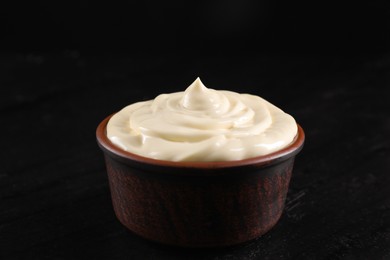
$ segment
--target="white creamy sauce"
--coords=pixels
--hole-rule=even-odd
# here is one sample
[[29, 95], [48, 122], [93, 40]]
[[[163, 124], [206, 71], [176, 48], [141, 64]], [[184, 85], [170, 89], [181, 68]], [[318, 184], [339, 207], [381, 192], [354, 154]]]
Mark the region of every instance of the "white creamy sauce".
[[268, 154], [282, 149], [292, 142], [297, 133], [297, 125], [293, 117], [285, 113], [280, 109], [258, 96], [247, 94], [240, 94], [229, 91], [220, 91], [206, 88], [198, 77], [185, 91], [168, 94], [161, 94], [153, 100], [135, 103], [124, 108], [113, 116], [107, 124], [107, 135], [111, 142], [122, 149], [149, 158], [172, 161], [229, 161], [245, 159]]

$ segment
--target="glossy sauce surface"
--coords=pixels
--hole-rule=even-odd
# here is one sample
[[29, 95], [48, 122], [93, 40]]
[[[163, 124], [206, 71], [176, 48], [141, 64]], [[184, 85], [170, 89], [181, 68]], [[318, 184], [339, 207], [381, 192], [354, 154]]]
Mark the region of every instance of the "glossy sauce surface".
[[158, 95], [154, 100], [135, 103], [124, 108], [113, 116], [107, 124], [107, 135], [111, 142], [124, 150], [149, 158], [172, 161], [229, 161], [245, 159], [268, 154], [280, 150], [292, 142], [297, 132], [297, 127], [295, 119], [267, 101], [257, 96], [248, 94], [241, 94], [229, 91], [209, 89], [205, 87], [198, 77], [184, 92]]

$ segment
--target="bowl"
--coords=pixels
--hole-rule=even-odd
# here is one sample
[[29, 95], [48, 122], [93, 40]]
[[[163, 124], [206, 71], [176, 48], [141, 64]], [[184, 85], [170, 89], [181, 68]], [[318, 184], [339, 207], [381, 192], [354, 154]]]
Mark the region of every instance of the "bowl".
[[123, 150], [111, 143], [106, 134], [106, 126], [112, 115], [103, 120], [96, 129], [97, 141], [104, 154], [113, 206], [116, 216], [123, 225], [134, 233], [149, 240], [169, 245], [185, 247], [212, 247], [229, 246], [242, 243], [256, 238], [266, 233], [276, 224], [282, 214], [292, 172], [295, 157], [303, 146], [305, 137], [303, 129], [298, 125], [298, 132], [294, 140], [288, 147], [270, 154], [236, 161], [198, 162], [176, 162], [159, 160], [143, 157]]

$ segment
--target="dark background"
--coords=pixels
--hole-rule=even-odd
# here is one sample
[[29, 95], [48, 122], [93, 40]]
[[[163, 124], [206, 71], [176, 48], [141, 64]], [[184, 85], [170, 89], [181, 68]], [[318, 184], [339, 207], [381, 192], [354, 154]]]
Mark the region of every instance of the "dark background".
[[[124, 259], [390, 259], [390, 137], [389, 105], [390, 91], [390, 6], [388, 1], [368, 1], [364, 3], [319, 2], [235, 1], [228, 0], [203, 3], [138, 1], [122, 3], [82, 1], [76, 3], [51, 1], [1, 3], [0, 9], [0, 96], [1, 134], [0, 201], [0, 259], [83, 259], [87, 258]], [[133, 102], [151, 99], [161, 92], [183, 91], [199, 75], [207, 87], [260, 95], [294, 116], [306, 131], [306, 145], [297, 158], [283, 216], [273, 230], [256, 240], [237, 247], [207, 250], [188, 250], [161, 246], [140, 239], [121, 226], [113, 213], [102, 154], [95, 141], [95, 129], [99, 122], [108, 115]]]
[[284, 53], [319, 53], [332, 54], [381, 53], [388, 50], [390, 37], [390, 9], [388, 1], [359, 1], [352, 4], [341, 1], [263, 1], [244, 0], [240, 1], [228, 0], [193, 4], [181, 1], [125, 1], [118, 3], [87, 1], [77, 1], [77, 3], [52, 1], [16, 2], [1, 8], [2, 30], [2, 43], [12, 50], [38, 51], [61, 50], [66, 49], [86, 51], [109, 52], [117, 51], [131, 53], [155, 53], [184, 51], [228, 54], [246, 52], [267, 53], [271, 52]]

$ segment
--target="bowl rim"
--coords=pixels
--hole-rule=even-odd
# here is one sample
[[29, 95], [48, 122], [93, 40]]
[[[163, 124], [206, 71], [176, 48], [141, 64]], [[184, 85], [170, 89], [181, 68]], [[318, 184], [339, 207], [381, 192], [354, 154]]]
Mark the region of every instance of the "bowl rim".
[[113, 113], [100, 122], [96, 130], [96, 136], [98, 144], [102, 150], [119, 159], [122, 161], [129, 161], [154, 166], [158, 166], [174, 168], [184, 168], [207, 169], [219, 169], [254, 165], [258, 166], [265, 165], [270, 165], [280, 161], [284, 161], [297, 154], [302, 149], [305, 139], [305, 134], [301, 126], [297, 123], [297, 134], [292, 142], [287, 147], [272, 153], [266, 155], [258, 156], [240, 160], [230, 161], [172, 161], [155, 159], [142, 156], [123, 150], [112, 143], [106, 135], [106, 127], [110, 118], [116, 113]]

